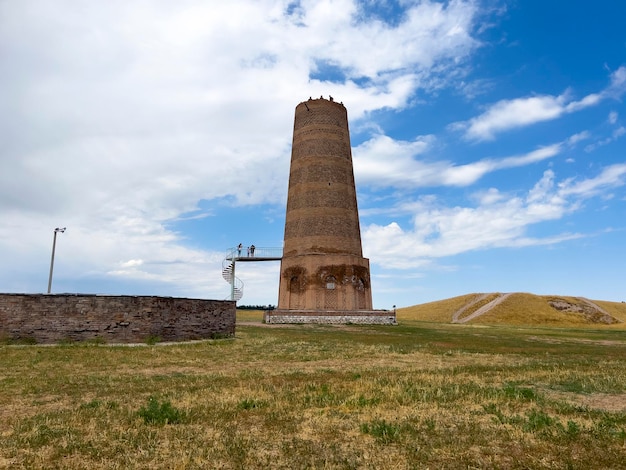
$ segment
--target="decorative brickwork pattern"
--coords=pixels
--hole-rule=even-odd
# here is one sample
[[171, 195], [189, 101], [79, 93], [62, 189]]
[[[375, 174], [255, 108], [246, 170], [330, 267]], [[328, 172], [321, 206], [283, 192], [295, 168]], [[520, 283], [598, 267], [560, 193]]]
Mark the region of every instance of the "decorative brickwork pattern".
[[163, 341], [178, 341], [228, 336], [234, 335], [236, 306], [234, 301], [224, 301], [148, 296], [112, 296], [57, 294], [53, 295], [31, 294], [0, 294], [0, 336], [13, 339], [28, 339], [43, 343], [53, 343], [66, 340], [79, 341], [102, 339], [107, 342], [118, 343], [144, 342], [151, 338], [158, 338]]
[[290, 175], [290, 186], [296, 188], [298, 184], [311, 183], [342, 183], [346, 184], [347, 181], [352, 186], [354, 186], [354, 182], [351, 176], [350, 169], [346, 168], [337, 168], [322, 166], [322, 167], [309, 164], [305, 166], [301, 165], [292, 165]]
[[307, 111], [317, 107], [324, 106], [323, 114], [316, 114], [312, 112], [305, 112], [300, 114], [294, 122], [294, 135], [300, 130], [304, 128], [327, 126], [339, 132], [347, 128], [347, 119], [344, 106], [342, 104], [336, 103], [320, 98], [321, 99], [309, 100], [301, 107], [306, 109]]
[[295, 158], [299, 158], [319, 156], [329, 156], [343, 158], [347, 158], [350, 153], [349, 143], [344, 141], [334, 141], [326, 139], [317, 138], [303, 141], [294, 149], [293, 155]]
[[[292, 238], [301, 239], [301, 237], [329, 236], [343, 238], [352, 239], [351, 235], [353, 234], [355, 229], [358, 229], [358, 221], [354, 220], [342, 220], [332, 215], [323, 216], [314, 216], [302, 217], [295, 221], [286, 223], [285, 228], [285, 238]], [[343, 244], [334, 243], [335, 246], [342, 246]]]
[[345, 190], [328, 189], [327, 191], [323, 192], [311, 190], [292, 194], [288, 202], [287, 210], [292, 210], [312, 208], [322, 207], [346, 209], [356, 211], [355, 201], [345, 198]]

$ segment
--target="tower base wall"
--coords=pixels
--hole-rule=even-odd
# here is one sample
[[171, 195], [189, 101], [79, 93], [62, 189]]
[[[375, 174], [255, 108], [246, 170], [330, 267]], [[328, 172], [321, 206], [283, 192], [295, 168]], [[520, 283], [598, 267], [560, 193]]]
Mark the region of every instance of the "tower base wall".
[[266, 311], [264, 315], [264, 322], [270, 324], [353, 324], [376, 325], [397, 325], [396, 316], [395, 311], [382, 311], [378, 310], [374, 311], [327, 311], [305, 310], [286, 310], [278, 309]]
[[292, 311], [372, 311], [372, 306], [369, 267], [369, 260], [359, 256], [348, 254], [307, 254], [298, 256], [286, 257], [282, 258], [278, 309]]

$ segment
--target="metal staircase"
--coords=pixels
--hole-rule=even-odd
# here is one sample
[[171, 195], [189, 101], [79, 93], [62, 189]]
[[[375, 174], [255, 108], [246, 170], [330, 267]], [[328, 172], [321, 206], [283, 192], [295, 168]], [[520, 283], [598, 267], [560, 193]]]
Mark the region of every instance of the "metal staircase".
[[235, 262], [231, 255], [223, 260], [222, 265], [222, 276], [231, 286], [230, 300], [238, 301], [242, 298], [243, 294], [243, 282], [238, 278], [234, 274]]
[[228, 300], [239, 301], [243, 295], [243, 282], [235, 276], [235, 267], [237, 262], [281, 261], [282, 257], [282, 248], [278, 248], [256, 247], [253, 246], [244, 248], [240, 247], [231, 248], [222, 263], [222, 276], [231, 286], [231, 292]]

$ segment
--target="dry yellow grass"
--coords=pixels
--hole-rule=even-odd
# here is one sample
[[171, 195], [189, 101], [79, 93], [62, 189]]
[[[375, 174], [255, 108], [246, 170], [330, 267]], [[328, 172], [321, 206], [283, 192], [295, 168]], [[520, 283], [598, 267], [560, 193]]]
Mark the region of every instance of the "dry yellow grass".
[[[479, 320], [534, 327], [448, 325], [454, 312], [477, 297], [473, 294], [398, 311], [399, 327], [305, 326], [260, 326], [262, 311], [239, 310], [236, 338], [183, 344], [130, 347], [99, 345], [22, 346], [0, 345], [0, 468], [519, 468], [621, 468], [626, 437], [626, 339], [622, 325], [586, 330], [573, 323], [561, 331], [563, 313], [545, 305], [556, 296], [513, 295]], [[183, 412], [181, 421], [163, 425], [148, 423], [138, 413], [151, 395]], [[597, 302], [615, 317], [626, 318], [626, 304]]]
[[397, 318], [399, 321], [406, 320], [414, 320], [436, 322], [451, 322], [453, 313], [472, 300], [477, 294], [470, 294], [437, 301], [397, 309]]
[[[131, 347], [86, 344], [51, 346], [0, 346], [0, 468], [94, 468], [339, 468], [620, 468], [626, 436], [626, 338], [624, 332], [456, 325], [409, 322], [394, 327], [301, 325], [259, 326], [260, 314], [247, 311], [239, 319], [236, 338], [177, 344]], [[148, 423], [139, 413], [151, 396], [183, 413], [179, 420], [165, 424]]]
[[610, 314], [614, 317], [620, 320], [626, 324], [626, 302], [619, 302], [599, 301], [594, 302], [604, 309]]
[[238, 309], [236, 313], [236, 318], [237, 322], [259, 322], [263, 321], [264, 311], [262, 310]]
[[[583, 317], [561, 312], [551, 307], [547, 297], [524, 293], [517, 293], [511, 295], [503, 302], [492, 310], [475, 319], [474, 323], [522, 325], [530, 325], [564, 327], [581, 327], [589, 325]], [[562, 299], [574, 301], [574, 299]]]

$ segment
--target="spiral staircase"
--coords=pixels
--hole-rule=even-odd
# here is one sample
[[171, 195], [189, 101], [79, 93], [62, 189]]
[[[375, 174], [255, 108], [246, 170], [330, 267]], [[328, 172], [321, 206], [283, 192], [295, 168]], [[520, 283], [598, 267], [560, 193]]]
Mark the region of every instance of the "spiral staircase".
[[243, 295], [243, 282], [235, 276], [235, 264], [238, 262], [251, 262], [274, 261], [280, 261], [282, 258], [282, 248], [268, 247], [257, 247], [251, 246], [250, 248], [246, 247], [245, 251], [242, 247], [231, 248], [222, 262], [222, 276], [231, 286], [231, 291], [228, 299], [236, 301], [240, 300]]
[[235, 262], [232, 256], [229, 256], [224, 259], [222, 263], [222, 275], [225, 280], [231, 285], [231, 292], [229, 298], [231, 300], [237, 301], [241, 299], [243, 295], [243, 282], [239, 278], [234, 275], [234, 270]]

